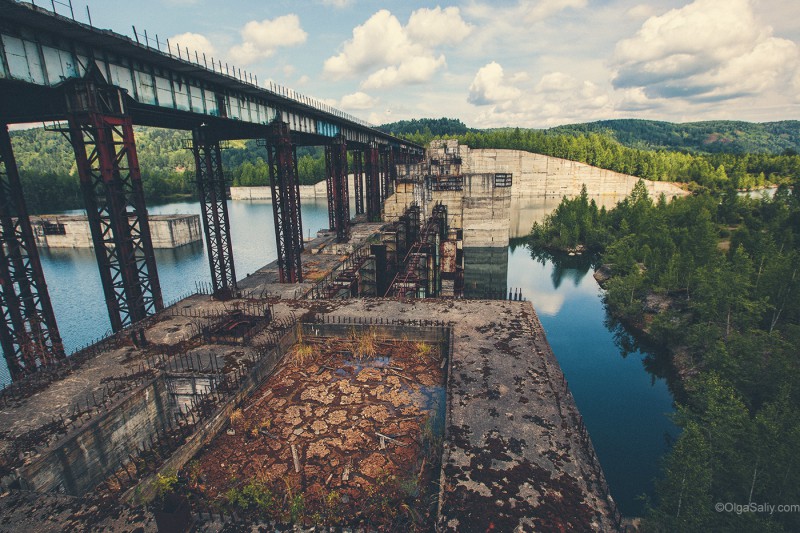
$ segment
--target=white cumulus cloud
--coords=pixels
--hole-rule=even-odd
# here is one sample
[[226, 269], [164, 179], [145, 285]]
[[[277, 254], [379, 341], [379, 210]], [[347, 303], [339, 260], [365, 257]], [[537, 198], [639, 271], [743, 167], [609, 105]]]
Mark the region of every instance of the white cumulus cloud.
[[462, 19], [458, 8], [422, 8], [411, 13], [408, 24], [404, 25], [389, 11], [385, 9], [376, 12], [364, 23], [354, 28], [352, 38], [343, 44], [340, 53], [327, 59], [324, 64], [324, 74], [334, 80], [366, 74], [366, 78], [361, 85], [361, 89], [377, 89], [428, 81], [441, 69], [446, 66], [445, 56], [437, 50], [438, 46], [459, 44], [469, 33], [472, 28]]
[[570, 74], [558, 71], [549, 72], [532, 81], [529, 76], [517, 74], [507, 76], [496, 61], [481, 67], [469, 88], [468, 101], [483, 108], [474, 121], [478, 127], [514, 126], [536, 127], [605, 118], [613, 111], [613, 104], [608, 91], [591, 81], [579, 79]]
[[231, 48], [230, 55], [234, 62], [241, 64], [249, 64], [261, 59], [272, 56], [278, 48], [283, 47], [295, 46], [305, 42], [308, 35], [301, 27], [299, 17], [295, 14], [290, 14], [271, 19], [265, 19], [261, 21], [251, 21], [245, 24], [241, 32], [243, 42]]
[[363, 92], [360, 91], [355, 93], [343, 96], [339, 105], [342, 109], [349, 110], [363, 110], [372, 108], [376, 106], [378, 102], [378, 100]]
[[530, 1], [522, 0], [519, 4], [519, 9], [527, 22], [534, 22], [546, 19], [562, 11], [570, 8], [577, 9], [585, 8], [588, 4], [588, 0], [544, 0]]
[[494, 61], [479, 69], [469, 88], [469, 92], [468, 101], [476, 105], [502, 104], [515, 99], [521, 95], [521, 90], [515, 87], [506, 79], [502, 66]]
[[444, 9], [438, 6], [433, 9], [422, 8], [413, 12], [410, 17], [405, 29], [406, 33], [411, 40], [430, 46], [438, 46], [444, 44], [454, 45], [463, 41], [472, 31], [472, 26], [463, 20], [458, 7], [448, 7]]
[[683, 7], [647, 19], [635, 35], [617, 43], [613, 61], [615, 68], [613, 83], [616, 89], [641, 88], [648, 98], [678, 98], [696, 102], [715, 101], [754, 95], [769, 89], [775, 89], [788, 82], [800, 66], [800, 51], [794, 42], [773, 36], [771, 28], [761, 23], [754, 13], [751, 0], [697, 0]]
[[204, 52], [209, 60], [216, 54], [216, 49], [207, 37], [197, 33], [187, 32], [181, 34], [175, 35], [169, 38], [170, 45], [180, 47], [182, 54], [188, 48], [191, 57], [194, 57], [194, 53], [203, 54]]

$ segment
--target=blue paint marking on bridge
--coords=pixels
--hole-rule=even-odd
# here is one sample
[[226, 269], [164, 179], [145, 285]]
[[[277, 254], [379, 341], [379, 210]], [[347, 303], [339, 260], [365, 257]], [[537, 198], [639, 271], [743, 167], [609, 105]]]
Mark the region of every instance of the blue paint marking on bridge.
[[295, 146], [337, 146], [337, 165], [329, 165], [331, 188], [331, 226], [338, 229], [340, 241], [346, 239], [349, 222], [346, 150], [354, 151], [354, 160], [365, 159], [364, 185], [356, 184], [356, 194], [366, 193], [367, 214], [372, 220], [380, 216], [380, 202], [389, 194], [395, 174], [394, 163], [409, 164], [423, 157], [423, 147], [381, 132], [364, 121], [273, 83], [261, 88], [251, 75], [180, 48], [134, 33], [133, 39], [109, 30], [99, 29], [26, 2], [0, 0], [0, 147], [0, 311], [4, 319], [0, 327], [0, 344], [15, 378], [26, 375], [64, 356], [35, 247], [29, 225], [7, 127], [13, 123], [47, 122], [71, 139], [112, 328], [119, 332], [163, 308], [133, 132], [133, 124], [191, 131], [192, 139], [186, 146], [194, 151], [212, 282], [218, 297], [229, 297], [237, 291], [225, 196], [227, 187], [219, 156], [219, 141], [231, 139], [260, 139], [268, 147], [273, 194], [281, 281], [302, 281], [300, 254], [303, 248]]

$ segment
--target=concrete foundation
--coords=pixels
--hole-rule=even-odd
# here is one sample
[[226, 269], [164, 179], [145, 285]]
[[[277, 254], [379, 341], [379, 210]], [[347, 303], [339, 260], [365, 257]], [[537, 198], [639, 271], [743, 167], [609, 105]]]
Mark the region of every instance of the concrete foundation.
[[[93, 248], [92, 237], [87, 218], [83, 215], [45, 215], [30, 217], [38, 248]], [[199, 215], [150, 215], [148, 219], [154, 248], [175, 248], [188, 244], [201, 241], [202, 235]]]
[[[231, 200], [272, 200], [271, 191], [271, 186], [259, 186], [257, 187], [230, 187]], [[300, 199], [327, 199], [327, 188], [325, 180], [313, 185], [299, 185]], [[352, 198], [354, 192], [354, 177], [351, 173], [348, 177], [348, 190]]]

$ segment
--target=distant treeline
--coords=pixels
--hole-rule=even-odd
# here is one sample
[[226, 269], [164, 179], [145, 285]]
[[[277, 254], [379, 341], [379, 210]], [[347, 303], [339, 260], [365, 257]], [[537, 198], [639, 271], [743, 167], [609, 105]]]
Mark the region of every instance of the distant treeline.
[[783, 121], [763, 123], [753, 123], [737, 121], [708, 121], [677, 124], [668, 122], [632, 119], [622, 119], [561, 126], [547, 130], [552, 134], [581, 134], [598, 133], [610, 136], [626, 146], [652, 150], [663, 149], [685, 151], [697, 153], [752, 153], [797, 154], [800, 150], [800, 121]]
[[[29, 211], [35, 214], [82, 208], [83, 204], [73, 150], [67, 139], [61, 134], [35, 128], [11, 132], [12, 141]], [[183, 140], [191, 136], [185, 131], [140, 127], [135, 127], [136, 144], [145, 195], [148, 202], [157, 203], [197, 197], [193, 154], [182, 147]], [[257, 145], [255, 140], [228, 142], [222, 152], [224, 174], [237, 186], [261, 186], [270, 184], [266, 149]], [[298, 148], [298, 170], [301, 184], [313, 184], [326, 178], [322, 148]]]
[[[684, 182], [691, 189], [753, 188], [769, 183], [794, 183], [800, 176], [800, 157], [789, 147], [781, 153], [703, 153], [649, 148], [669, 144], [660, 140], [674, 135], [686, 139], [692, 137], [672, 133], [668, 123], [641, 121], [617, 121], [560, 127], [549, 130], [512, 129], [476, 130], [467, 128], [459, 119], [440, 118], [403, 121], [381, 126], [382, 130], [424, 145], [437, 137], [454, 137], [473, 148], [518, 149], [582, 162], [599, 167], [652, 180]], [[73, 152], [63, 135], [38, 129], [11, 132], [30, 212], [39, 213], [82, 207]], [[182, 148], [182, 141], [190, 136], [182, 131], [138, 127], [134, 129], [146, 198], [150, 202], [162, 202], [195, 196], [194, 163], [191, 152]], [[269, 183], [266, 149], [253, 140], [228, 142], [223, 154], [223, 170], [236, 186], [263, 186]], [[762, 143], [780, 148], [798, 138], [800, 123], [792, 121], [748, 126], [744, 123], [723, 122], [673, 125], [695, 133], [696, 139], [710, 131], [752, 132], [748, 138], [766, 138]], [[326, 178], [322, 147], [298, 148], [298, 168], [301, 184], [314, 184]], [[623, 131], [629, 143], [640, 147], [625, 146], [614, 137]], [[646, 137], [652, 127], [652, 144], [635, 140]], [[723, 143], [718, 145], [742, 148], [743, 144]], [[616, 126], [618, 130], [602, 129], [608, 123]], [[597, 128], [604, 133], [592, 133]]]

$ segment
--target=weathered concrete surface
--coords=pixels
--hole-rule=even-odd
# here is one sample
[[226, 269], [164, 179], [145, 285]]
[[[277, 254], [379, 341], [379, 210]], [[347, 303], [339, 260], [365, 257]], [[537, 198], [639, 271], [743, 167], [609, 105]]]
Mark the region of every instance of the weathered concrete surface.
[[454, 300], [418, 300], [411, 302], [369, 299], [344, 300], [328, 313], [335, 316], [367, 316], [411, 320], [421, 317], [431, 317], [452, 322], [454, 343], [448, 389], [448, 406], [439, 528], [448, 531], [614, 531], [613, 502], [608, 496], [606, 483], [590, 442], [580, 428], [580, 416], [531, 305], [526, 302]]
[[[256, 186], [254, 187], [230, 187], [231, 200], [272, 200], [271, 186]], [[299, 185], [300, 200], [327, 199], [327, 186], [325, 180], [313, 185]], [[351, 197], [354, 197], [354, 177], [351, 173], [348, 177], [348, 190]]]
[[[277, 285], [277, 269], [274, 263], [239, 283], [248, 297], [280, 293], [285, 297], [273, 304], [276, 320], [313, 312], [342, 317], [408, 321], [437, 319], [453, 323], [453, 346], [448, 389], [448, 407], [439, 528], [454, 531], [573, 530], [613, 530], [613, 502], [608, 498], [605, 481], [594, 455], [591, 443], [582, 431], [581, 419], [529, 302], [456, 300], [411, 300], [362, 299], [315, 301], [293, 299], [290, 295], [302, 293], [307, 285]], [[135, 370], [145, 353], [128, 344], [104, 351], [46, 389], [0, 411], [0, 422], [5, 430], [0, 445], [9, 445], [20, 431], [41, 429], [56, 413], [69, 411], [71, 405], [97, 391], [103, 378]], [[184, 316], [167, 316], [146, 328], [147, 340], [167, 346], [185, 343], [197, 326], [197, 319]], [[204, 356], [215, 357], [219, 366], [236, 366], [249, 347], [213, 345], [213, 350], [202, 348]], [[233, 306], [205, 296], [194, 296], [176, 304], [177, 309], [200, 314]], [[317, 259], [320, 274], [326, 272], [342, 259], [338, 254], [311, 254], [312, 244], [304, 257], [304, 266]], [[51, 519], [37, 514], [45, 532]], [[24, 505], [12, 520], [24, 520]], [[21, 458], [28, 464], [37, 457]], [[198, 351], [201, 346], [183, 346]]]
[[[41, 248], [87, 248], [94, 247], [87, 217], [83, 215], [44, 215], [30, 217], [34, 232], [37, 246]], [[152, 215], [148, 217], [152, 241], [154, 248], [175, 248], [202, 240], [202, 233], [199, 215], [179, 214], [177, 215]]]
[[398, 219], [414, 201], [421, 206], [423, 217], [429, 216], [434, 206], [439, 203], [447, 206], [448, 223], [450, 227], [463, 228], [463, 242], [465, 247], [507, 247], [509, 242], [511, 195], [510, 188], [494, 187], [494, 175], [490, 174], [464, 175], [463, 190], [427, 191], [422, 183], [401, 183], [397, 185], [396, 190], [384, 203], [384, 220], [390, 221]]
[[[513, 173], [513, 181], [511, 191], [512, 196], [575, 196], [580, 193], [582, 185], [586, 185], [589, 196], [610, 195], [628, 195], [638, 181], [638, 177], [623, 174], [574, 161], [518, 150], [486, 149], [471, 149], [462, 145], [460, 151], [463, 160], [462, 173], [507, 172]], [[663, 192], [669, 197], [687, 194], [675, 184], [665, 181], [644, 181], [651, 196], [656, 197]]]

